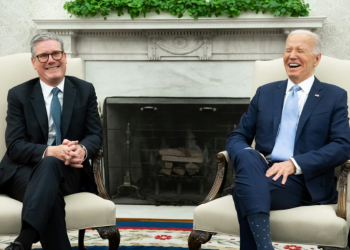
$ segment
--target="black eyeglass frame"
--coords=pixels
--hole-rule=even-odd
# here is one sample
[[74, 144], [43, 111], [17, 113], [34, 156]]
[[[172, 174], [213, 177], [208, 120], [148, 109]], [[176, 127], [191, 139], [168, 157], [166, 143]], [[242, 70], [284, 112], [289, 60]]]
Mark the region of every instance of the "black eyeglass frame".
[[[49, 59], [49, 58], [51, 54], [52, 59], [56, 61], [58, 61], [62, 59], [63, 57], [64, 51], [55, 51], [49, 54], [45, 53], [40, 54], [36, 56], [35, 56], [38, 60], [38, 61], [42, 63], [46, 63]], [[59, 59], [55, 59], [53, 56], [53, 54], [58, 53], [56, 52], [60, 52], [61, 53], [61, 57]], [[43, 56], [41, 55], [47, 55], [47, 57], [46, 61], [41, 61], [39, 58], [39, 56]]]

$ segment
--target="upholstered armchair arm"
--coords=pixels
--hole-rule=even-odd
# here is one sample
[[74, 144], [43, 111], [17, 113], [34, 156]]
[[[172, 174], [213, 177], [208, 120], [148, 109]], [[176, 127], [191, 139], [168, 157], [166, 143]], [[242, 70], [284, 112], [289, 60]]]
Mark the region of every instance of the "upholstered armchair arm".
[[101, 197], [109, 200], [110, 198], [105, 188], [102, 177], [101, 170], [101, 160], [103, 156], [103, 154], [102, 150], [99, 150], [93, 160], [93, 168], [94, 176], [97, 187], [97, 194]]
[[225, 185], [226, 177], [228, 168], [229, 156], [227, 152], [225, 151], [221, 151], [223, 152], [219, 152], [216, 156], [216, 160], [218, 163], [218, 168], [216, 177], [214, 181], [214, 183], [209, 193], [206, 198], [202, 201], [202, 204], [206, 203], [215, 199], [221, 196], [222, 193]]
[[[348, 174], [350, 171], [350, 160], [341, 165], [341, 172], [339, 178], [338, 197], [337, 216], [345, 219], [350, 222], [350, 212], [347, 216], [347, 207], [348, 199], [350, 201], [350, 185], [347, 183], [350, 182], [350, 175]], [[216, 159], [218, 163], [218, 168], [215, 180], [211, 189], [209, 193], [206, 197], [202, 202], [202, 204], [206, 203], [213, 200], [217, 198], [222, 194], [225, 184], [226, 177], [228, 168], [228, 162], [230, 161], [228, 153], [226, 151], [222, 151], [216, 155]]]
[[350, 185], [348, 185], [349, 180], [350, 176], [348, 174], [350, 170], [350, 160], [341, 165], [341, 172], [339, 176], [338, 198], [338, 200], [337, 213], [336, 211], [337, 216], [345, 219], [349, 222], [349, 216], [347, 213], [347, 204], [350, 200], [350, 198], [348, 202], [348, 197], [350, 194]]

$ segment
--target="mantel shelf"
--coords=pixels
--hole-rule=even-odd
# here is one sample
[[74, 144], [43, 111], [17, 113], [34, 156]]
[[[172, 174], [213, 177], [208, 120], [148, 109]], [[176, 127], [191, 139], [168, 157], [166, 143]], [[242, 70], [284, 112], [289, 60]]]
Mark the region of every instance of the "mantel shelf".
[[303, 28], [304, 29], [312, 29], [321, 28], [322, 24], [326, 17], [301, 17], [297, 18], [287, 17], [260, 17], [217, 18], [202, 18], [195, 20], [192, 18], [179, 18], [171, 16], [167, 18], [163, 18], [159, 16], [155, 18], [138, 18], [132, 19], [124, 17], [116, 19], [110, 19], [104, 20], [93, 18], [88, 18], [56, 19], [34, 19], [38, 29], [43, 30], [81, 31], [112, 30], [197, 30], [230, 29], [282, 29], [288, 32], [290, 30]]

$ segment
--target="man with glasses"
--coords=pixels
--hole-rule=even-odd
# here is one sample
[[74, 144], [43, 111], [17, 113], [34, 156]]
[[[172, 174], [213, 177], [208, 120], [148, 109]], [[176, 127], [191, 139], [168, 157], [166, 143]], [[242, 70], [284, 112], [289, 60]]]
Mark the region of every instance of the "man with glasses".
[[7, 151], [0, 164], [0, 189], [14, 199], [23, 202], [22, 217], [22, 226], [20, 234], [6, 249], [31, 249], [33, 243], [39, 241], [44, 249], [72, 249], [66, 232], [64, 196], [83, 191], [94, 191], [96, 187], [93, 176], [92, 168], [89, 161], [102, 145], [102, 129], [98, 113], [95, 90], [92, 84], [77, 78], [65, 75], [67, 61], [63, 43], [56, 35], [49, 33], [35, 35], [31, 42], [32, 64], [39, 77], [21, 84], [9, 90], [8, 95], [8, 103], [6, 137]]

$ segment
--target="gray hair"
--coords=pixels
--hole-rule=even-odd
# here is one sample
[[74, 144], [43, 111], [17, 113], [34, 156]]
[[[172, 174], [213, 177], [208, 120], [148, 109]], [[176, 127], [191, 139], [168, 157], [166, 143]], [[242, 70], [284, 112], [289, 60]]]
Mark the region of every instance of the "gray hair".
[[288, 37], [293, 34], [308, 34], [312, 35], [315, 39], [314, 40], [314, 47], [313, 52], [316, 56], [317, 55], [321, 53], [321, 49], [322, 45], [321, 44], [321, 40], [319, 36], [315, 33], [308, 30], [303, 29], [299, 29], [291, 32], [288, 36]]
[[55, 40], [59, 42], [61, 47], [61, 50], [64, 51], [64, 45], [62, 39], [61, 39], [57, 36], [55, 34], [48, 32], [44, 32], [46, 33], [41, 33], [34, 36], [31, 41], [30, 44], [31, 53], [33, 58], [35, 59], [35, 46], [40, 42], [46, 40]]

